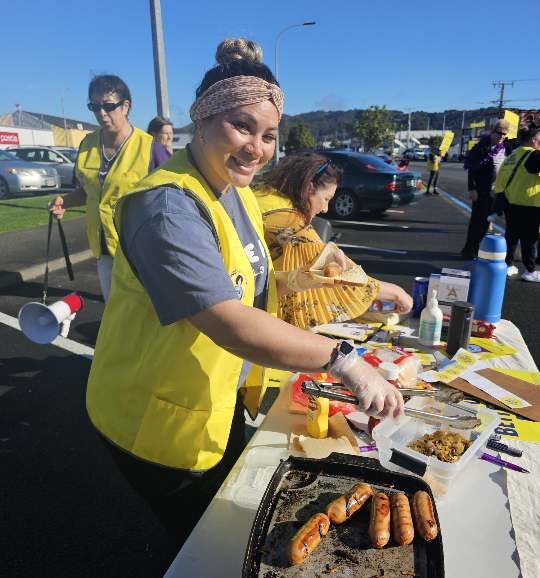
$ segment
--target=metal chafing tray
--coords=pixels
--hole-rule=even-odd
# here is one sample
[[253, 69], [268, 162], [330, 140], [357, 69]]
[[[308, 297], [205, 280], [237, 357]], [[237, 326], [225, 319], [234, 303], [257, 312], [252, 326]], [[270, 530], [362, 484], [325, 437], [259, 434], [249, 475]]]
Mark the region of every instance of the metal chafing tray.
[[435, 507], [435, 514], [439, 528], [439, 535], [433, 542], [426, 542], [417, 535], [410, 546], [397, 546], [392, 539], [384, 549], [379, 550], [372, 547], [368, 535], [370, 504], [369, 502], [348, 521], [338, 526], [333, 526], [318, 546], [300, 566], [289, 566], [286, 559], [286, 549], [289, 540], [313, 514], [324, 511], [326, 505], [360, 481], [368, 483], [376, 490], [389, 494], [399, 490], [410, 496], [418, 490], [424, 490], [433, 498], [430, 488], [422, 479], [410, 475], [392, 472], [381, 467], [375, 460], [342, 454], [333, 454], [321, 460], [291, 457], [281, 463], [272, 477], [257, 512], [249, 539], [244, 560], [242, 578], [346, 578], [444, 578], [443, 547], [439, 521]]

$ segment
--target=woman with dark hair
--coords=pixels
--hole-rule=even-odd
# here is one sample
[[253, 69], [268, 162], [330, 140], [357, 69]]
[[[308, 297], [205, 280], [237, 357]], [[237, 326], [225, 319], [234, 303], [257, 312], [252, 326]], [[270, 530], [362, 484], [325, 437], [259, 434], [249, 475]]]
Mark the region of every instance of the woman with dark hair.
[[142, 178], [166, 160], [166, 151], [145, 132], [133, 126], [128, 117], [132, 103], [130, 90], [123, 80], [113, 75], [98, 75], [91, 80], [88, 90], [88, 109], [93, 112], [100, 129], [85, 136], [80, 145], [76, 163], [76, 175], [81, 186], [64, 198], [59, 196], [50, 204], [50, 210], [56, 218], [61, 218], [67, 208], [78, 206], [86, 203], [87, 232], [90, 248], [97, 261], [98, 276], [104, 299], [106, 302], [110, 291], [112, 264], [118, 242], [118, 235], [113, 222], [113, 208], [115, 203]]
[[[263, 186], [255, 192], [263, 215], [265, 238], [276, 270], [288, 271], [300, 266], [306, 266], [321, 250], [323, 243], [311, 224], [313, 218], [320, 213], [326, 213], [341, 179], [341, 170], [325, 157], [314, 153], [285, 156], [275, 168], [266, 175]], [[394, 301], [398, 312], [405, 313], [409, 311], [413, 301], [406, 292], [396, 285], [369, 278], [364, 287], [338, 287], [315, 289], [302, 293], [288, 293], [280, 298], [278, 316], [289, 323], [301, 328], [332, 322], [342, 322], [364, 315], [375, 299]]]
[[[305, 271], [275, 272], [264, 241], [261, 214], [249, 185], [258, 170], [272, 158], [284, 96], [268, 67], [249, 56], [249, 42], [241, 39], [222, 43], [217, 55], [218, 64], [205, 75], [189, 113], [196, 127], [191, 144], [146, 178], [120, 202], [116, 214], [120, 224], [120, 247], [116, 255], [111, 294], [100, 328], [88, 384], [87, 405], [89, 416], [122, 473], [153, 509], [177, 549], [182, 544], [245, 445], [243, 407], [255, 415], [265, 390], [264, 367], [315, 372], [326, 368], [356, 392], [366, 413], [385, 416], [401, 414], [403, 401], [399, 392], [363, 361], [348, 344], [300, 330], [276, 318], [278, 294], [318, 286]], [[348, 266], [339, 250], [333, 257], [343, 268]]]
[[150, 122], [147, 129], [147, 132], [154, 137], [155, 141], [162, 145], [167, 154], [167, 159], [172, 153], [173, 135], [174, 137], [172, 121], [163, 117], [156, 116]]

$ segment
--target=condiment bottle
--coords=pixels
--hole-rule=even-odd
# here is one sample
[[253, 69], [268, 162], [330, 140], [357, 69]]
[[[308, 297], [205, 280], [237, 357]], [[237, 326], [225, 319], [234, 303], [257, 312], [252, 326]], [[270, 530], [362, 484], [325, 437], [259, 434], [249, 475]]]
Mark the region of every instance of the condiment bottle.
[[435, 346], [439, 345], [442, 328], [443, 314], [438, 305], [436, 290], [433, 290], [426, 306], [423, 310], [420, 317], [419, 342], [424, 345], [429, 346]]
[[309, 436], [315, 438], [326, 438], [328, 434], [329, 403], [329, 399], [310, 395], [308, 396], [307, 417], [306, 428]]

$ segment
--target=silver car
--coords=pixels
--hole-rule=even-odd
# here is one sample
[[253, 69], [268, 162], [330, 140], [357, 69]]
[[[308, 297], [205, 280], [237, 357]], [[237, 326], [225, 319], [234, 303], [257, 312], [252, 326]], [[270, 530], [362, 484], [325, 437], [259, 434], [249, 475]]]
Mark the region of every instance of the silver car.
[[0, 150], [0, 198], [6, 198], [12, 195], [20, 195], [36, 193], [56, 191], [60, 188], [60, 178], [55, 168], [21, 160], [14, 155], [12, 151]]
[[40, 146], [23, 146], [25, 147], [10, 148], [9, 151], [14, 153], [17, 157], [23, 160], [55, 168], [60, 176], [62, 187], [71, 187], [75, 185], [74, 174], [75, 165], [74, 160], [66, 152], [76, 149], [72, 149]]

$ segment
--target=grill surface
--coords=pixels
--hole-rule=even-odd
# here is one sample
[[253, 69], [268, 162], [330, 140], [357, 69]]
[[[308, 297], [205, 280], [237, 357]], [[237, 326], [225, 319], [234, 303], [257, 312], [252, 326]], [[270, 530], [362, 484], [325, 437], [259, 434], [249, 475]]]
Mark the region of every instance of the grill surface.
[[379, 550], [371, 547], [368, 533], [370, 500], [348, 521], [338, 526], [332, 526], [319, 545], [300, 566], [289, 566], [286, 556], [287, 544], [296, 531], [315, 513], [324, 511], [326, 505], [360, 481], [368, 483], [376, 490], [390, 494], [396, 491], [403, 491], [409, 496], [421, 489], [431, 494], [428, 485], [419, 478], [392, 472], [382, 468], [373, 460], [338, 454], [333, 454], [325, 460], [290, 458], [282, 463], [274, 474], [256, 515], [244, 562], [243, 578], [298, 578], [302, 577], [365, 578], [403, 578], [411, 575], [417, 578], [444, 578], [443, 548], [441, 536], [432, 542], [426, 543], [418, 535], [410, 546], [397, 546], [392, 539], [384, 549]]

